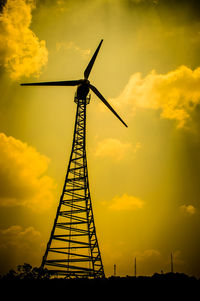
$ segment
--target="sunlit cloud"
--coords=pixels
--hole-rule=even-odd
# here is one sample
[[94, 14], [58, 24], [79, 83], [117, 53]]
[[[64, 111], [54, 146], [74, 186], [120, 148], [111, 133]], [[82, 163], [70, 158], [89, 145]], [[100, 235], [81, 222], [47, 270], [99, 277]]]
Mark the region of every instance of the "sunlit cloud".
[[47, 63], [48, 57], [48, 52], [46, 46], [46, 44], [44, 40], [39, 41], [38, 37], [35, 34], [30, 28], [32, 17], [32, 11], [35, 7], [35, 0], [7, 0], [7, 1], [0, 16], [0, 65], [4, 67], [9, 74], [11, 79], [16, 80], [23, 76], [29, 77], [30, 75], [39, 76], [41, 72], [41, 68]]
[[155, 249], [149, 249], [139, 252], [135, 252], [135, 254], [134, 254], [138, 261], [142, 261], [149, 260], [153, 258], [159, 258], [161, 256], [160, 251], [159, 251]]
[[[177, 268], [178, 265], [179, 267], [185, 264], [185, 262], [182, 257], [182, 254], [180, 250], [176, 250], [172, 252], [173, 259], [173, 263], [174, 269], [175, 271]], [[169, 254], [170, 256], [169, 255], [166, 261], [166, 264], [169, 268], [171, 265], [171, 254]]]
[[145, 204], [145, 202], [139, 198], [137, 198], [137, 197], [125, 194], [124, 193], [121, 197], [117, 196], [114, 197], [109, 203], [108, 208], [111, 210], [120, 211], [135, 210], [143, 208], [143, 207]]
[[57, 7], [56, 6], [57, 11], [59, 11], [61, 13], [65, 12], [67, 9], [65, 4], [66, 4], [64, 0], [58, 0], [56, 1]]
[[138, 108], [147, 109], [160, 110], [160, 117], [167, 119], [176, 120], [177, 128], [181, 128], [185, 126], [195, 108], [200, 102], [200, 67], [193, 70], [185, 66], [182, 66], [177, 69], [165, 74], [159, 74], [153, 71], [145, 77], [142, 77], [141, 73], [136, 73], [131, 76], [128, 83], [120, 94], [113, 102], [118, 102], [119, 104], [128, 105], [131, 109], [134, 113]]
[[41, 233], [31, 226], [24, 229], [19, 225], [14, 225], [4, 229], [0, 229], [0, 263], [2, 271], [7, 271], [8, 267], [12, 268], [17, 265], [25, 262], [36, 263], [38, 250], [41, 249], [42, 241]]
[[39, 231], [36, 231], [33, 227], [29, 227], [25, 229], [24, 229], [19, 225], [14, 225], [6, 229], [0, 229], [0, 248], [6, 248], [11, 245], [14, 246], [18, 247], [26, 242], [32, 243], [34, 241], [40, 239], [41, 235]]
[[181, 206], [180, 207], [181, 211], [186, 214], [188, 215], [192, 215], [196, 213], [196, 208], [192, 205], [183, 205]]
[[8, 137], [2, 133], [0, 135], [0, 206], [23, 206], [38, 211], [42, 211], [48, 209], [52, 205], [55, 186], [54, 180], [45, 174], [50, 160], [46, 156], [42, 155], [34, 148], [21, 141], [16, 139], [13, 137]]
[[127, 151], [128, 152], [136, 153], [141, 147], [141, 143], [139, 142], [138, 141], [134, 147], [132, 143], [128, 143], [122, 142], [118, 139], [112, 138], [107, 138], [97, 143], [97, 146], [95, 150], [94, 154], [96, 157], [100, 157], [102, 158], [107, 157], [111, 158], [115, 161], [121, 161], [127, 155]]
[[91, 51], [89, 50], [91, 49], [82, 49], [73, 42], [72, 41], [70, 42], [57, 42], [56, 45], [56, 49], [57, 51], [61, 51], [65, 50], [64, 51], [72, 49], [73, 50], [79, 54], [84, 58], [87, 58]]
[[137, 4], [144, 3], [151, 3], [149, 4], [153, 3], [151, 4], [157, 4], [159, 0], [131, 0], [130, 2]]

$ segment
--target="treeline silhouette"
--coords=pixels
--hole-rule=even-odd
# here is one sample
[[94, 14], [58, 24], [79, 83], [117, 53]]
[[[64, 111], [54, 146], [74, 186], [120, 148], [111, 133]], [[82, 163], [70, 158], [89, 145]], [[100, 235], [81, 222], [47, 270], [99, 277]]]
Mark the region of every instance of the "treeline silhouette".
[[124, 277], [112, 276], [104, 278], [91, 279], [87, 278], [69, 279], [60, 278], [55, 275], [53, 277], [47, 269], [42, 270], [37, 267], [32, 267], [29, 263], [25, 263], [22, 265], [18, 265], [17, 270], [10, 270], [7, 274], [0, 276], [0, 287], [2, 295], [7, 296], [7, 299], [15, 299], [19, 296], [22, 300], [22, 296], [26, 299], [43, 299], [45, 300], [53, 297], [58, 300], [71, 296], [82, 299], [91, 297], [100, 300], [114, 299], [121, 300], [135, 300], [136, 297], [140, 300], [152, 299], [157, 300], [161, 300], [166, 297], [170, 300], [174, 300], [174, 296], [178, 296], [178, 300], [188, 297], [188, 300], [196, 300], [196, 296], [199, 295], [200, 279], [181, 273], [156, 273], [151, 276], [128, 276]]
[[116, 276], [111, 276], [107, 278], [99, 278], [95, 279], [83, 278], [60, 278], [56, 275], [52, 275], [48, 269], [43, 269], [36, 267], [32, 267], [29, 263], [25, 263], [22, 265], [18, 265], [16, 270], [11, 269], [8, 273], [0, 276], [0, 281], [7, 280], [37, 280], [60, 281], [65, 281], [95, 282], [104, 283], [102, 282], [112, 283], [119, 284], [117, 283], [144, 282], [156, 282], [175, 281], [192, 283], [192, 282], [200, 284], [200, 279], [193, 276], [190, 276], [183, 273], [160, 273], [162, 274], [156, 273], [151, 276], [128, 276], [124, 277]]
[[36, 267], [32, 267], [30, 264], [26, 263], [22, 264], [24, 265], [19, 265], [18, 264], [16, 272], [14, 269], [9, 270], [9, 271], [7, 274], [3, 275], [0, 276], [0, 280], [47, 280], [51, 279], [51, 275], [48, 269], [43, 269]]

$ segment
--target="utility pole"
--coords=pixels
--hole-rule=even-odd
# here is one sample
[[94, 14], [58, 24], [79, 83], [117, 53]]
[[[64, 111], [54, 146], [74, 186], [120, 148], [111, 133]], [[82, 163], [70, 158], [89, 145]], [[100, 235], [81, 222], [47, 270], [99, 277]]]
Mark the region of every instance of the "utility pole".
[[173, 273], [173, 256], [171, 252], [171, 273]]
[[114, 264], [114, 276], [116, 276], [116, 264]]
[[135, 258], [135, 263], [134, 267], [135, 273], [135, 277], [137, 277], [136, 262], [136, 256]]

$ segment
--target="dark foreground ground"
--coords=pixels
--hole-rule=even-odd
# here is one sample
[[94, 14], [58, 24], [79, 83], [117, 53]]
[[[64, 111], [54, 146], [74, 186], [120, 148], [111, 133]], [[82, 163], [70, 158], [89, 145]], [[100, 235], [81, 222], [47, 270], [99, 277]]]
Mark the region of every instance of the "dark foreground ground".
[[144, 276], [132, 277], [111, 277], [103, 279], [57, 279], [59, 278], [38, 280], [36, 279], [22, 279], [2, 277], [0, 281], [0, 289], [2, 293], [5, 292], [8, 299], [20, 297], [24, 299], [44, 299], [69, 300], [92, 299], [131, 300], [145, 300], [151, 298], [158, 300], [166, 299], [171, 300], [175, 299], [180, 300], [184, 299], [191, 300], [200, 300], [200, 279], [183, 274], [177, 273], [168, 273], [166, 274], [155, 274], [152, 276], [142, 277]]

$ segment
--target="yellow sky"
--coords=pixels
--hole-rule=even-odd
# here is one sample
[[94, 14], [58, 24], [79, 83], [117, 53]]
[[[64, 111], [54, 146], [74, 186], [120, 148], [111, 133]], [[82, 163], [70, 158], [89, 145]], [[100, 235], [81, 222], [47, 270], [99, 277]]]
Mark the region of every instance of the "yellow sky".
[[90, 76], [90, 80], [110, 102], [129, 127], [125, 128], [109, 110], [103, 106], [93, 93], [87, 111], [87, 150], [90, 186], [97, 233], [106, 275], [113, 275], [113, 265], [117, 264], [117, 275], [134, 275], [134, 258], [137, 257], [137, 273], [141, 275], [149, 275], [162, 270], [167, 273], [170, 269], [170, 253], [174, 253], [174, 270], [200, 276], [199, 244], [200, 232], [200, 195], [199, 191], [200, 149], [199, 131], [200, 79], [200, 20], [196, 12], [199, 7], [198, 1], [182, 1], [181, 8], [179, 1], [151, 0], [132, 1], [128, 0], [46, 1], [7, 0], [1, 11], [0, 20], [0, 75], [1, 79], [0, 122], [0, 251], [1, 273], [24, 262], [28, 262], [33, 265], [40, 265], [55, 215], [63, 183], [71, 149], [76, 106], [73, 102], [75, 87], [20, 87], [19, 82], [79, 79], [83, 77], [83, 72], [99, 42], [103, 37], [104, 41]]

